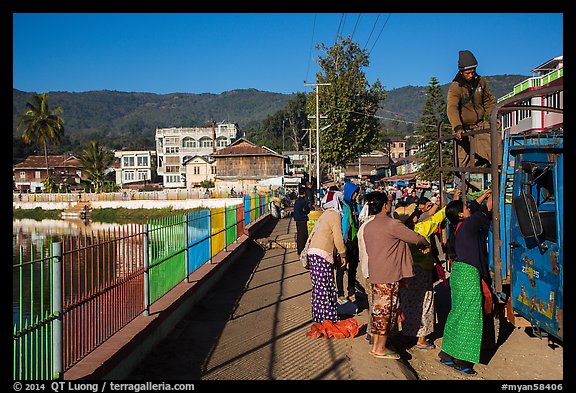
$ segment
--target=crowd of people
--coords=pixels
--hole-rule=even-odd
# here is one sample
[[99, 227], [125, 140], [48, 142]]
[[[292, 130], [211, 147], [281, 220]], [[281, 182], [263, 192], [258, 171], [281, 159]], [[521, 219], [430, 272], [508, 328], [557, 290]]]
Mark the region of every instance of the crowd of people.
[[[433, 334], [435, 322], [434, 283], [438, 278], [435, 274], [438, 265], [442, 266], [446, 260], [453, 262], [450, 278], [451, 306], [438, 359], [441, 363], [463, 373], [475, 374], [473, 367], [479, 360], [482, 331], [482, 280], [488, 281], [485, 236], [491, 210], [491, 196], [489, 190], [468, 206], [460, 197], [460, 189], [445, 197], [451, 202], [441, 207], [439, 194], [412, 187], [384, 186], [361, 187], [351, 181], [338, 185], [334, 184], [322, 191], [323, 198], [316, 204], [307, 195], [307, 187], [301, 187], [294, 205], [294, 218], [297, 224], [298, 253], [306, 252], [312, 287], [312, 313], [314, 322], [321, 323], [327, 319], [335, 323], [348, 316], [339, 313], [339, 306], [348, 302], [358, 303], [357, 295], [366, 298], [370, 312], [366, 338], [370, 344], [369, 354], [376, 358], [400, 359], [400, 355], [389, 343], [388, 337], [398, 334], [407, 342], [413, 342], [416, 348], [423, 350], [437, 349], [430, 338]], [[322, 210], [309, 240], [306, 225], [309, 211]]]

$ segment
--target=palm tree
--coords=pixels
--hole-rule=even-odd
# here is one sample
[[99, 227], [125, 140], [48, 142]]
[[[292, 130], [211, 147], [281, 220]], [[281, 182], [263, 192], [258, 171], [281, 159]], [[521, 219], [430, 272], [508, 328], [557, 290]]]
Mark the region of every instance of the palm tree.
[[112, 162], [114, 158], [111, 152], [107, 151], [96, 141], [91, 141], [83, 150], [79, 158], [84, 171], [88, 178], [94, 186], [96, 193], [100, 192], [106, 178], [105, 172]]
[[47, 175], [49, 175], [49, 171], [47, 153], [47, 143], [58, 145], [64, 134], [64, 120], [61, 116], [63, 112], [61, 107], [50, 108], [47, 103], [49, 96], [45, 93], [32, 95], [32, 102], [27, 102], [25, 111], [17, 116], [17, 129], [25, 128], [21, 139], [27, 144], [35, 143], [38, 145], [44, 145]]

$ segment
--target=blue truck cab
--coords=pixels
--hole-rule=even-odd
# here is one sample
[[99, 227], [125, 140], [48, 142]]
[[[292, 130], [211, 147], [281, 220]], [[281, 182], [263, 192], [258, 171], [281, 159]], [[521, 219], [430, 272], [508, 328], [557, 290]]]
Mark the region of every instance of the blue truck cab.
[[[499, 179], [491, 183], [493, 198], [492, 223], [489, 239], [489, 261], [493, 282], [493, 291], [500, 305], [504, 305], [506, 319], [515, 325], [522, 319], [540, 333], [544, 332], [563, 342], [563, 131], [563, 77], [562, 56], [556, 59], [553, 72], [529, 80], [523, 89], [500, 99], [491, 113], [491, 125], [492, 156], [501, 158], [499, 164], [491, 167], [491, 179]], [[497, 119], [501, 120], [502, 129], [497, 129]]]

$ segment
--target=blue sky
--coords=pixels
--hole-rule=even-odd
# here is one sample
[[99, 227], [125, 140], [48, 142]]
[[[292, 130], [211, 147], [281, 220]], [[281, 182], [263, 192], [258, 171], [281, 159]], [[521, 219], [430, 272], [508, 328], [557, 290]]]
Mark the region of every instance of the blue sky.
[[180, 14], [158, 13], [39, 13], [14, 13], [13, 18], [13, 88], [29, 92], [114, 90], [129, 92], [218, 94], [229, 90], [250, 88], [281, 93], [308, 92], [313, 90], [303, 82], [313, 83], [319, 67], [316, 60], [321, 53], [314, 47], [317, 42], [332, 46], [338, 34], [345, 36], [349, 35], [370, 53], [370, 66], [364, 69], [370, 84], [378, 78], [387, 90], [410, 85], [426, 86], [433, 76], [442, 84], [449, 83], [457, 71], [458, 50], [470, 49], [479, 61], [478, 74], [485, 75], [515, 74], [530, 75], [530, 70], [552, 58], [563, 54], [563, 13], [557, 13], [390, 13], [188, 13]]

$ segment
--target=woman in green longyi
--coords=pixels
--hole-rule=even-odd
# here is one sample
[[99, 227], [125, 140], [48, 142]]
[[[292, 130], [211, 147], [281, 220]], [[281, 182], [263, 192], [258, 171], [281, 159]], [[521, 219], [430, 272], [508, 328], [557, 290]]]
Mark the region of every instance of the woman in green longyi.
[[[473, 368], [474, 364], [479, 362], [480, 356], [483, 329], [482, 292], [482, 279], [489, 280], [486, 239], [484, 234], [490, 224], [490, 216], [492, 208], [492, 198], [490, 190], [487, 191], [471, 203], [470, 209], [462, 200], [453, 200], [446, 207], [446, 216], [452, 225], [457, 227], [451, 232], [448, 244], [448, 252], [453, 255], [454, 259], [450, 276], [451, 300], [451, 308], [446, 321], [443, 337], [442, 349], [439, 355], [441, 362], [465, 374], [475, 375]], [[487, 204], [482, 204], [485, 199]]]

